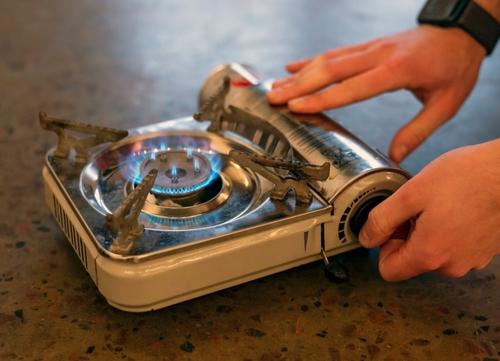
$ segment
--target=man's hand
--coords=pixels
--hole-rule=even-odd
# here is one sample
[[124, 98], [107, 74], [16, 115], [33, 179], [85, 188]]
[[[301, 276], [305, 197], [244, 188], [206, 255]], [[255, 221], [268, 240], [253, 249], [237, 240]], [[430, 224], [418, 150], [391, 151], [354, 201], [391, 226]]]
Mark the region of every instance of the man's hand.
[[349, 47], [332, 50], [312, 58], [297, 61], [287, 65], [287, 69], [292, 75], [274, 83], [272, 91], [268, 93], [268, 100], [274, 104], [287, 104], [292, 111], [304, 113], [312, 113], [343, 106], [369, 98], [384, 92], [405, 88], [411, 91], [424, 105], [416, 117], [398, 131], [390, 145], [389, 156], [398, 163], [417, 147], [434, 131], [456, 113], [471, 91], [477, 79], [481, 63], [485, 55], [485, 50], [473, 38], [458, 28], [446, 29], [429, 26], [420, 26], [414, 30]]
[[[360, 241], [362, 245], [369, 248], [380, 246], [379, 269], [383, 278], [390, 281], [404, 280], [428, 271], [436, 271], [449, 277], [461, 277], [470, 270], [484, 268], [500, 251], [500, 139], [486, 143], [457, 149], [443, 155], [431, 163], [386, 200], [372, 210], [366, 223], [360, 233]], [[398, 228], [408, 221], [413, 222], [413, 227], [405, 239], [396, 239], [393, 235]]]

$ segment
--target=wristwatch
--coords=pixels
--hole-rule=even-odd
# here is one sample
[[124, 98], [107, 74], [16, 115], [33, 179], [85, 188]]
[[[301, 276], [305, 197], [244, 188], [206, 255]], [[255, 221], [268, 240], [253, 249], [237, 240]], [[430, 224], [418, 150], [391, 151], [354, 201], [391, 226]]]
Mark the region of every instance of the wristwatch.
[[469, 34], [485, 48], [488, 55], [492, 53], [495, 46], [500, 36], [500, 23], [489, 13], [476, 3], [470, 0], [428, 0], [422, 9], [418, 17], [418, 23], [423, 24], [429, 24], [442, 27], [459, 27]]

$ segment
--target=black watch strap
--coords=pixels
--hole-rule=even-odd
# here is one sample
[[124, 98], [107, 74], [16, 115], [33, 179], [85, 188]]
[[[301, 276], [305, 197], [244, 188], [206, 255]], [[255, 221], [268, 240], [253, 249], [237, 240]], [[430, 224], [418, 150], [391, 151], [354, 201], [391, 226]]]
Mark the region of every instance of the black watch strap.
[[427, 0], [418, 17], [419, 24], [429, 24], [442, 27], [459, 27], [465, 31], [486, 49], [488, 55], [492, 53], [500, 35], [500, 22], [473, 0]]
[[463, 29], [468, 33], [486, 49], [488, 55], [491, 54], [500, 36], [500, 23], [488, 12], [471, 0], [457, 21], [457, 25]]

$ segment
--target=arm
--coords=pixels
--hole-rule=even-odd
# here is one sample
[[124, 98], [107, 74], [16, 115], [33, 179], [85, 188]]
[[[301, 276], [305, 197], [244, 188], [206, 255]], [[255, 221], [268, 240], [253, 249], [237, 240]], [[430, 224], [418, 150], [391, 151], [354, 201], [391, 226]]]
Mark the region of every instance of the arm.
[[[458, 28], [441, 28], [427, 25], [423, 25], [403, 33], [370, 41], [366, 43], [328, 51], [315, 57], [301, 60], [288, 64], [286, 69], [291, 73], [289, 77], [276, 81], [267, 99], [274, 104], [288, 104], [292, 111], [308, 113], [339, 107], [370, 98], [384, 92], [400, 89], [409, 89], [423, 104], [423, 108], [418, 114], [397, 132], [389, 148], [389, 156], [398, 163], [415, 149], [440, 126], [454, 116], [470, 93], [476, 82], [481, 64], [485, 56], [485, 50], [469, 34]], [[500, 0], [478, 0], [479, 4], [500, 19]]]

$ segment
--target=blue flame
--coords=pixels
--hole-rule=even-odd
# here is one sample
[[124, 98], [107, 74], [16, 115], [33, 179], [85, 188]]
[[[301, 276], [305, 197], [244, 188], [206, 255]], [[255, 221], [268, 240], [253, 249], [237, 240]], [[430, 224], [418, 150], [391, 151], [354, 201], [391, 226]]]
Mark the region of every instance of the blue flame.
[[196, 173], [200, 172], [200, 166], [199, 159], [195, 158], [193, 162], [193, 164], [194, 172]]
[[[219, 173], [222, 164], [220, 155], [209, 148], [207, 144], [197, 144], [195, 149], [192, 145], [186, 146], [177, 139], [173, 139], [171, 145], [167, 144], [167, 139], [163, 138], [157, 138], [150, 141], [146, 147], [135, 151], [125, 157], [124, 161], [126, 165], [125, 176], [134, 184], [139, 184], [145, 175], [141, 174], [141, 167], [144, 162], [148, 160], [155, 160], [158, 153], [170, 150], [176, 151], [181, 150], [185, 151], [188, 157], [192, 157], [192, 155], [197, 153], [205, 157], [209, 162], [211, 169], [210, 173], [207, 178], [198, 184], [182, 187], [171, 188], [156, 184], [152, 187], [152, 192], [159, 194], [170, 195], [175, 196], [190, 193], [205, 187], [210, 184], [219, 177]], [[195, 170], [200, 167], [199, 160], [195, 158], [193, 166]], [[177, 170], [174, 166], [171, 170], [172, 178], [178, 174]]]

